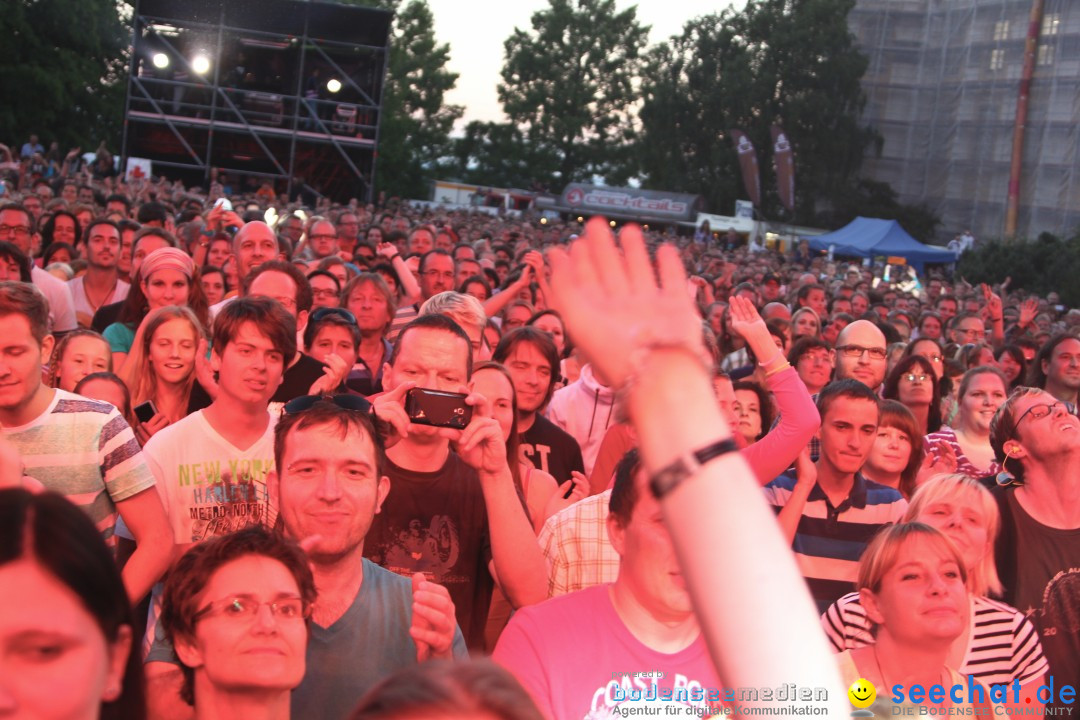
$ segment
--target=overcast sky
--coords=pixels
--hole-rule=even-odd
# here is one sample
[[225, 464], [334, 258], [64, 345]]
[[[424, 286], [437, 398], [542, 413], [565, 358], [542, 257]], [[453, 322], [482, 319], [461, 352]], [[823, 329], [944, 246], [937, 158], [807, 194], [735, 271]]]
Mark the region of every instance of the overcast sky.
[[[516, 26], [528, 31], [532, 14], [549, 6], [548, 0], [523, 0], [519, 3], [499, 0], [428, 0], [434, 14], [437, 39], [441, 43], [449, 43], [451, 52], [450, 69], [459, 74], [457, 86], [447, 97], [448, 103], [464, 105], [466, 111], [459, 127], [472, 120], [504, 120], [496, 91], [503, 60], [503, 43]], [[719, 12], [729, 5], [742, 8], [747, 0], [615, 0], [620, 9], [637, 4], [639, 22], [651, 26], [650, 42], [655, 43], [679, 33], [688, 19], [715, 12]]]

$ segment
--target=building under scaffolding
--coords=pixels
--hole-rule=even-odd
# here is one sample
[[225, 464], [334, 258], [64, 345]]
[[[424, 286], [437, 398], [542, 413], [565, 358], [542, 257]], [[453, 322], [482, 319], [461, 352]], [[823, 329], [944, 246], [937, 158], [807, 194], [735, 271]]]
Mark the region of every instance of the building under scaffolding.
[[849, 25], [870, 62], [862, 84], [867, 98], [864, 119], [878, 130], [885, 142], [868, 154], [863, 166], [866, 177], [891, 184], [904, 203], [924, 203], [944, 220], [938, 235], [944, 240], [969, 228], [980, 238], [1005, 237], [1018, 101], [1024, 70], [1026, 44], [1033, 5], [1042, 10], [1033, 57], [1033, 69], [1019, 165], [1016, 236], [1033, 238], [1043, 231], [1067, 235], [1080, 229], [1080, 3], [1076, 0], [858, 0], [849, 17]]

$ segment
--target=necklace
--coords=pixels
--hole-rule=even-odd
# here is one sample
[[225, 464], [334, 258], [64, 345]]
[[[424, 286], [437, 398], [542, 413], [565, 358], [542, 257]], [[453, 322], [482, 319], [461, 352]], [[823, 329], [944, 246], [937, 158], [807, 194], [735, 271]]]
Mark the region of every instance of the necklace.
[[[872, 650], [876, 666], [884, 686], [886, 690], [892, 687], [888, 682], [884, 674], [877, 649], [877, 644], [875, 643]], [[939, 679], [942, 687], [948, 687], [948, 684], [944, 680], [945, 676], [943, 667], [939, 672]]]

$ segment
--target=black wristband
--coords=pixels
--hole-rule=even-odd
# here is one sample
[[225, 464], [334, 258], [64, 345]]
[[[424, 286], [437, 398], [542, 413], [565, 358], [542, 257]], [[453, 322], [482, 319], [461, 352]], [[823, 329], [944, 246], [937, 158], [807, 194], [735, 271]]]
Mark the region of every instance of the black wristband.
[[736, 452], [739, 448], [733, 438], [728, 438], [710, 444], [702, 448], [677, 459], [654, 474], [650, 480], [650, 488], [654, 496], [659, 500], [666, 496], [687, 478], [694, 474], [706, 463], [722, 455], [732, 452]]

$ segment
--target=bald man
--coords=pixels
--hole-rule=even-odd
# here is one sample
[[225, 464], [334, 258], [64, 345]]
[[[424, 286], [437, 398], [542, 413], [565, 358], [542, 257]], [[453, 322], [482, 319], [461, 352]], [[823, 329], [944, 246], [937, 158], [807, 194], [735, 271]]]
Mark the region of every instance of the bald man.
[[838, 336], [836, 344], [836, 363], [835, 380], [850, 378], [862, 382], [872, 390], [877, 391], [883, 382], [887, 371], [887, 343], [883, 332], [871, 322], [866, 320], [856, 320], [844, 328]]
[[790, 322], [791, 318], [791, 311], [786, 305], [780, 302], [769, 302], [764, 307], [761, 312], [762, 317], [765, 321], [775, 318], [783, 319]]

